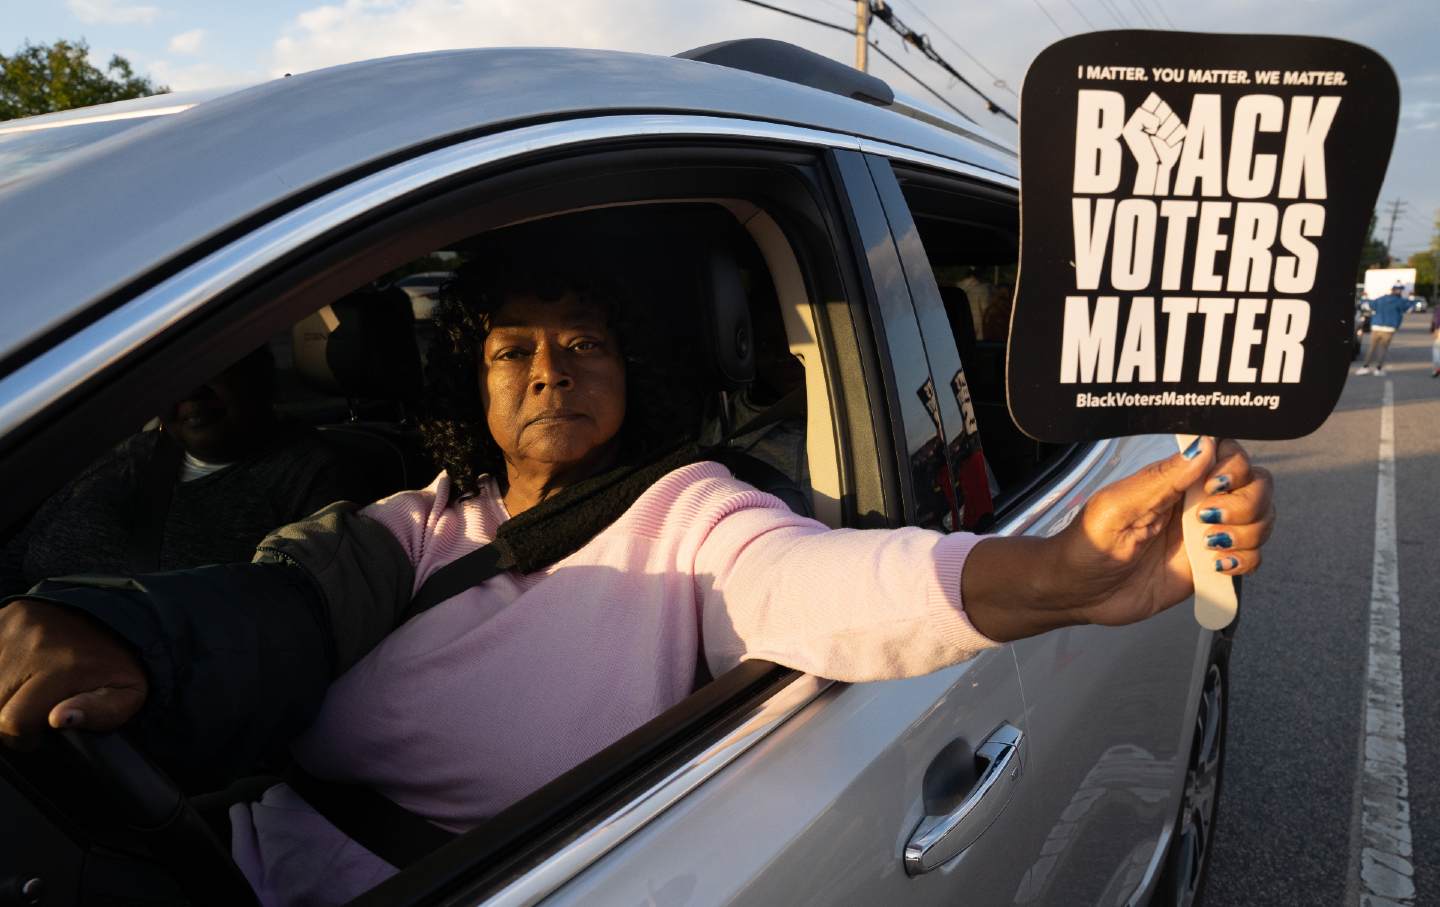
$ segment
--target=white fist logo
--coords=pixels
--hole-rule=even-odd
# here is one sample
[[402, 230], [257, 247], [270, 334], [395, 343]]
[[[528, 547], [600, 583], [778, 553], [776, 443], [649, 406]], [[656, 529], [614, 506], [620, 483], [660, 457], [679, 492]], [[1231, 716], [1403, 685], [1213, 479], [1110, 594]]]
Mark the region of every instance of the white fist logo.
[[1168, 193], [1171, 172], [1180, 155], [1186, 134], [1185, 125], [1169, 106], [1155, 93], [1151, 92], [1141, 106], [1134, 111], [1123, 128], [1122, 135], [1139, 166], [1134, 189], [1136, 195], [1162, 195]]

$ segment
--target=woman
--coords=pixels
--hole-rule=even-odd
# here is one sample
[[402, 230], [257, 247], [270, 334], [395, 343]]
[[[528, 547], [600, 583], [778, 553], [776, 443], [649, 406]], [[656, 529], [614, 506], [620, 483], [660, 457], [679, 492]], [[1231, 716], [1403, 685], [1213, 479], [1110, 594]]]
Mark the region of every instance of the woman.
[[[1074, 623], [1133, 623], [1185, 599], [1192, 587], [1178, 510], [1185, 489], [1207, 477], [1215, 494], [1203, 504], [1229, 542], [1214, 568], [1236, 576], [1254, 570], [1273, 519], [1269, 478], [1235, 445], [1206, 440], [1098, 493], [1069, 528], [1053, 538], [981, 538], [920, 530], [835, 530], [794, 514], [685, 442], [683, 382], [656, 380], [657, 364], [611, 294], [582, 274], [557, 279], [551, 266], [489, 260], [480, 288], [461, 286], [441, 316], [454, 343], [436, 362], [451, 404], [426, 430], [446, 469], [428, 489], [395, 495], [360, 512], [335, 507], [266, 539], [256, 564], [136, 578], [120, 589], [54, 582], [0, 611], [0, 732], [17, 737], [49, 726], [111, 729], [135, 717], [149, 749], [176, 765], [256, 755], [256, 741], [289, 742], [297, 762], [313, 775], [366, 785], [413, 812], [454, 831], [472, 827], [687, 696], [701, 655], [717, 675], [747, 657], [767, 660], [851, 682], [913, 676], [954, 664], [1001, 642]], [[283, 784], [232, 810], [234, 854], [265, 903], [339, 903], [395, 871], [333, 827]], [[441, 567], [495, 539], [515, 567], [405, 620], [412, 598]], [[205, 610], [183, 607], [196, 594], [211, 597]], [[313, 670], [316, 651], [327, 653], [324, 672]]]

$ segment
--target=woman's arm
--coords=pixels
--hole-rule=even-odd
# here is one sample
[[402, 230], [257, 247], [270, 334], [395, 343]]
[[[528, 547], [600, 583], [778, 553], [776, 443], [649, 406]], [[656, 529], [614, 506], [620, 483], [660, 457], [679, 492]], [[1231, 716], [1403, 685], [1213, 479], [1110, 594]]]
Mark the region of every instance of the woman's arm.
[[1159, 462], [1096, 493], [1069, 527], [1052, 538], [945, 536], [923, 530], [835, 531], [739, 495], [707, 534], [695, 562], [703, 610], [702, 631], [712, 670], [723, 671], [742, 658], [764, 658], [839, 680], [874, 680], [926, 673], [963, 660], [992, 645], [1079, 623], [1123, 624], [1141, 620], [1188, 597], [1194, 589], [1182, 539], [1181, 506], [1186, 488], [1206, 477], [1213, 494], [1200, 505], [1214, 523], [1210, 532], [1227, 534], [1232, 546], [1215, 550], [1221, 571], [1234, 576], [1254, 569], [1273, 520], [1268, 473], [1251, 467], [1243, 450], [1231, 441], [1222, 446], [1217, 467], [1214, 441], [1205, 438], [1194, 449]]
[[309, 725], [331, 677], [335, 657], [323, 627], [322, 605], [310, 580], [296, 568], [275, 564], [217, 566], [128, 578], [84, 577], [43, 582], [30, 593], [0, 609], [0, 701], [0, 734], [24, 739], [49, 726], [109, 731], [123, 724], [150, 753], [188, 789], [208, 789], [247, 772]]
[[0, 736], [25, 739], [49, 726], [111, 731], [139, 715], [135, 728], [147, 748], [178, 775], [197, 765], [213, 766], [219, 776], [245, 771], [260, 756], [283, 745], [309, 723], [331, 679], [353, 664], [395, 626], [413, 588], [413, 569], [401, 544], [383, 526], [354, 512], [353, 506], [336, 505], [301, 523], [282, 528], [262, 542], [257, 563], [210, 567], [130, 578], [83, 577], [48, 582], [0, 608]]
[[1192, 573], [1183, 538], [1183, 502], [1187, 488], [1203, 480], [1209, 495], [1195, 509], [1208, 537], [1215, 540], [1213, 569], [1232, 577], [1252, 572], [1261, 564], [1261, 548], [1273, 528], [1272, 480], [1267, 470], [1252, 466], [1244, 449], [1234, 441], [1221, 442], [1217, 453], [1213, 440], [1203, 438], [1192, 450], [1155, 463], [1095, 493], [1069, 527], [1051, 538], [1021, 537], [998, 538], [977, 546], [967, 563], [963, 579], [963, 598], [969, 619], [988, 637], [1003, 642], [1031, 636], [1062, 626], [1085, 623], [1119, 625], [1140, 621], [1183, 601], [1193, 593]]
[[860, 682], [925, 674], [966, 659], [996, 644], [972, 626], [961, 603], [961, 575], [972, 548], [989, 544], [964, 532], [947, 536], [924, 529], [837, 530], [791, 513], [769, 496], [750, 489], [732, 496], [696, 554], [694, 573], [701, 610], [701, 634], [710, 669], [717, 676], [744, 659], [764, 659], [833, 679]]

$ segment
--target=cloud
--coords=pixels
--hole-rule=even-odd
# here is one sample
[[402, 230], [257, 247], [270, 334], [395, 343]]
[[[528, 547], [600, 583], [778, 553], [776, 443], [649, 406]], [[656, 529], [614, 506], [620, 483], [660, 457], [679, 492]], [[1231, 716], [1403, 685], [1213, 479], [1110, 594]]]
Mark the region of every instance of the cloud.
[[207, 34], [206, 29], [193, 29], [175, 35], [169, 40], [168, 47], [170, 52], [188, 56], [192, 56], [198, 54]]
[[1400, 132], [1415, 131], [1426, 131], [1440, 128], [1440, 100], [1435, 99], [1410, 97], [1402, 100], [1399, 127]]
[[161, 11], [158, 7], [146, 5], [133, 5], [120, 0], [67, 0], [67, 5], [71, 13], [84, 24], [146, 24], [154, 21]]
[[609, 0], [602, 16], [578, 15], [573, 5], [552, 0], [343, 0], [302, 11], [288, 24], [272, 48], [274, 73], [303, 71], [368, 58], [434, 50], [486, 46], [571, 46], [655, 50], [666, 45], [666, 35], [676, 31], [676, 17], [667, 14], [663, 0]]
[[[851, 36], [731, 0], [608, 0], [604, 5], [563, 0], [335, 0], [305, 9], [288, 22], [270, 49], [269, 70], [275, 76], [382, 56], [454, 48], [496, 46], [563, 46], [671, 54], [690, 48], [736, 38], [765, 37], [792, 42], [845, 63], [853, 62], [854, 40]], [[949, 17], [948, 31], [975, 37], [967, 43], [979, 50], [998, 75], [1017, 87], [1026, 62], [1047, 43], [1037, 29], [1016, 29], [1014, 13], [983, 5]], [[874, 34], [885, 48], [987, 126], [1009, 136], [1014, 132], [936, 68], [905, 54], [894, 34], [876, 27]], [[870, 70], [907, 94], [928, 99], [923, 90], [873, 53]], [[975, 71], [959, 51], [937, 38], [937, 46], [1013, 111], [1016, 97], [989, 87], [990, 79]], [[820, 8], [805, 11], [843, 28], [853, 24], [853, 4], [832, 0], [830, 12]]]
[[210, 62], [190, 62], [177, 64], [165, 59], [151, 59], [144, 61], [144, 70], [156, 83], [165, 85], [175, 91], [183, 91], [243, 85], [263, 81], [267, 78], [262, 71], [241, 71]]

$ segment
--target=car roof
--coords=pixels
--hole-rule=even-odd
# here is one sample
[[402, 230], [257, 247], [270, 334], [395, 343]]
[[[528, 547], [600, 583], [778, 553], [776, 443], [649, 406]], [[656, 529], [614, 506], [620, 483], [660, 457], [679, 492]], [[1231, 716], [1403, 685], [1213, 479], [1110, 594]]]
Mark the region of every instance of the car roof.
[[[196, 99], [174, 95], [0, 124], [0, 129], [82, 122], [99, 114], [138, 111], [138, 125], [100, 139], [0, 187], [0, 222], [27, 225], [24, 231], [8, 231], [4, 254], [8, 303], [0, 309], [0, 361], [194, 245], [348, 175], [432, 147], [512, 126], [584, 116], [654, 113], [729, 116], [826, 130], [895, 144], [954, 159], [1013, 178], [1017, 173], [1014, 153], [977, 129], [967, 134], [857, 100], [752, 73], [690, 60], [623, 52], [545, 48], [492, 48], [405, 55], [337, 66]], [[184, 103], [183, 111], [161, 116], [156, 111]]]

